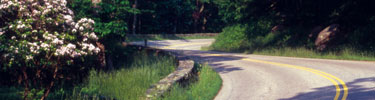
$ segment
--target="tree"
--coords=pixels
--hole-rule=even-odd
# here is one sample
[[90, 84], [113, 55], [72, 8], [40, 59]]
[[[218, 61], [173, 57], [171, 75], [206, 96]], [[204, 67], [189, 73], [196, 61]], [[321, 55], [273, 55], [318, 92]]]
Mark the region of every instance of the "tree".
[[[133, 16], [133, 20], [132, 33], [135, 34], [136, 34], [137, 18], [137, 14], [135, 12]], [[132, 6], [133, 10], [137, 9], [138, 1], [139, 0], [134, 0], [134, 4]]]
[[99, 54], [104, 57], [100, 57], [105, 59], [106, 69], [113, 69], [113, 64], [112, 62], [113, 54], [116, 48], [116, 45], [113, 45], [124, 41], [127, 33], [131, 33], [132, 25], [131, 20], [134, 14], [138, 14], [140, 11], [137, 9], [132, 8], [132, 3], [128, 0], [102, 0], [101, 2], [94, 5], [91, 2], [91, 0], [73, 0], [69, 2], [69, 6], [73, 9], [76, 14], [79, 14], [79, 17], [85, 17], [92, 18], [96, 22], [94, 26], [95, 28], [94, 32], [98, 33], [99, 40], [99, 44], [103, 44], [102, 48], [102, 52]]
[[[73, 64], [79, 64], [81, 63], [76, 63], [86, 58], [86, 56], [97, 54], [100, 50], [94, 43], [99, 39], [94, 32], [94, 20], [83, 18], [76, 22], [73, 20], [74, 16], [73, 12], [68, 8], [66, 7], [67, 1], [65, 0], [21, 0], [17, 1], [9, 0], [2, 0], [0, 4], [0, 21], [2, 22], [0, 25], [0, 54], [1, 70], [9, 72], [19, 77], [18, 82], [24, 84], [25, 91], [24, 94], [24, 99], [27, 99], [30, 88], [44, 88], [43, 96], [40, 98], [43, 100], [47, 97], [55, 83], [64, 72], [62, 71]], [[30, 79], [34, 82], [38, 82], [39, 84], [30, 85]]]
[[[339, 32], [331, 37], [329, 40], [332, 41], [332, 45], [328, 48], [334, 49], [338, 45], [349, 45], [358, 48], [364, 48], [370, 51], [375, 47], [374, 34], [371, 33], [375, 32], [373, 28], [374, 24], [375, 14], [372, 10], [375, 9], [372, 5], [375, 1], [367, 0], [360, 1], [356, 0], [238, 0], [234, 3], [233, 0], [212, 0], [219, 8], [219, 13], [224, 21], [228, 23], [229, 26], [240, 24], [248, 25], [252, 27], [258, 27], [253, 29], [250, 27], [246, 33], [249, 40], [255, 40], [258, 36], [262, 37], [271, 33], [271, 30], [279, 28], [277, 36], [272, 41], [271, 46], [306, 46], [309, 48], [313, 48], [317, 35], [310, 32], [315, 29], [318, 33], [323, 30], [318, 28], [324, 28], [331, 25], [338, 25]], [[258, 24], [266, 22], [270, 24]], [[283, 28], [277, 27], [282, 26]]]

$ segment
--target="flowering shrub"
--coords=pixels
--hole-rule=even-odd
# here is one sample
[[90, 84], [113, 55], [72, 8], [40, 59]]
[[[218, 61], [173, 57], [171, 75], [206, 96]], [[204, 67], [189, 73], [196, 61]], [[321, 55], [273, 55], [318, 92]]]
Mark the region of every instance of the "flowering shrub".
[[[33, 77], [29, 75], [27, 69], [33, 68], [37, 70], [35, 76], [36, 77], [46, 76], [53, 77], [51, 80], [51, 84], [45, 85], [46, 89], [42, 98], [43, 100], [48, 94], [50, 89], [53, 85], [60, 70], [64, 68], [64, 66], [74, 63], [74, 59], [83, 58], [84, 56], [97, 54], [100, 50], [94, 43], [99, 39], [93, 31], [94, 20], [83, 18], [78, 21], [73, 20], [74, 16], [73, 12], [68, 8], [66, 7], [67, 1], [65, 0], [1, 0], [0, 4], [0, 66], [2, 70], [13, 69], [22, 71], [22, 81], [25, 85], [25, 97], [27, 96], [28, 88], [28, 78]], [[45, 69], [52, 69], [52, 74], [48, 75], [41, 75], [41, 71]]]

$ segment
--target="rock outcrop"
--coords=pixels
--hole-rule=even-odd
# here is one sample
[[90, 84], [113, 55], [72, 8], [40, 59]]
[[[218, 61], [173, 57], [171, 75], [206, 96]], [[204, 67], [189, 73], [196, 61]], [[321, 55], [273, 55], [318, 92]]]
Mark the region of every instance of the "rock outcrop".
[[333, 40], [337, 38], [338, 38], [339, 35], [338, 34], [340, 30], [339, 29], [339, 25], [337, 24], [332, 24], [330, 25], [323, 30], [321, 31], [320, 32], [315, 41], [315, 45], [317, 50], [323, 51], [324, 50], [329, 46], [331, 46], [331, 43], [332, 45], [334, 41]]

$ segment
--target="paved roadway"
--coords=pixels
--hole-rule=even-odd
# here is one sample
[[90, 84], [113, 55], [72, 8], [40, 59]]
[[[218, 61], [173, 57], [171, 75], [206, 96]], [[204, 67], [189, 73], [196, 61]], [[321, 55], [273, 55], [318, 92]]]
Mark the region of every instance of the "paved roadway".
[[[197, 61], [206, 62], [214, 68], [220, 75], [223, 80], [223, 85], [215, 100], [346, 100], [375, 100], [375, 62], [357, 61], [331, 60], [300, 58], [287, 57], [265, 56], [257, 55], [232, 53], [228, 53], [209, 51], [200, 51], [201, 47], [210, 45], [215, 40], [211, 39], [195, 39], [193, 40], [176, 40], [150, 41], [147, 45], [154, 47], [168, 50], [188, 56]], [[134, 44], [142, 44], [140, 41]]]

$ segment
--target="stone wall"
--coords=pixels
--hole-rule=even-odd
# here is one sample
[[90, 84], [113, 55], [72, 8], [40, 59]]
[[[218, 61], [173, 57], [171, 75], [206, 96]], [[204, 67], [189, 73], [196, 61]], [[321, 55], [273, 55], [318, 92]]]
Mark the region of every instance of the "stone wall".
[[[146, 100], [151, 100], [155, 99], [160, 96], [164, 93], [168, 91], [176, 82], [180, 82], [183, 80], [187, 80], [185, 79], [190, 78], [191, 73], [192, 74], [194, 66], [194, 61], [189, 59], [186, 57], [175, 54], [176, 55], [174, 55], [178, 61], [178, 65], [177, 69], [166, 77], [162, 79], [157, 83], [152, 85], [146, 92]], [[167, 51], [162, 51], [165, 52]]]

